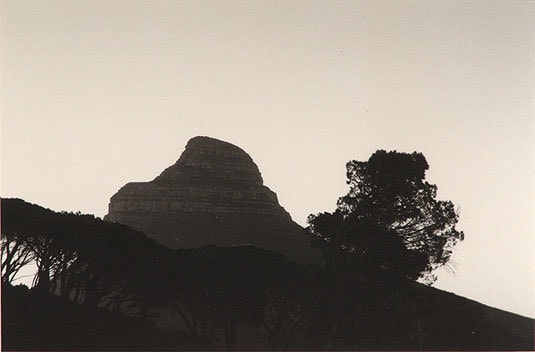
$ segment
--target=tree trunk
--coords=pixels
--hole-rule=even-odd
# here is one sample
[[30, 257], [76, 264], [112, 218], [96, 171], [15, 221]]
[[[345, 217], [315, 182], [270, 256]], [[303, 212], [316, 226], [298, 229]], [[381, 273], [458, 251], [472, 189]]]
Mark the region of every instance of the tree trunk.
[[44, 264], [38, 267], [37, 280], [36, 287], [37, 291], [44, 294], [50, 292], [50, 277], [49, 266], [46, 264]]

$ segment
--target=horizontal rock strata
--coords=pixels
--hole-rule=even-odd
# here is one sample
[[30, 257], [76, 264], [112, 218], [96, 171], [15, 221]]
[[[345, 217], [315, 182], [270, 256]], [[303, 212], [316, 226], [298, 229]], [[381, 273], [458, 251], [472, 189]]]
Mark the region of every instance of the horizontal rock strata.
[[298, 262], [312, 263], [318, 260], [303, 230], [279, 204], [275, 193], [265, 186], [257, 166], [248, 154], [238, 147], [226, 142], [207, 137], [195, 137], [188, 142], [184, 151], [177, 162], [165, 170], [151, 182], [137, 182], [129, 183], [123, 187], [111, 198], [107, 220], [125, 224], [143, 232], [150, 237], [171, 248], [192, 248], [207, 245], [229, 246], [250, 244], [262, 248], [279, 252]]

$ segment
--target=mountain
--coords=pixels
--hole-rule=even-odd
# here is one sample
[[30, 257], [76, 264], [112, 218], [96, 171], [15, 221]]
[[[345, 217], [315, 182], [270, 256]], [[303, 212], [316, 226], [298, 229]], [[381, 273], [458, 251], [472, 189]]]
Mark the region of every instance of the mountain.
[[250, 244], [262, 248], [278, 252], [300, 263], [311, 263], [318, 262], [318, 256], [311, 247], [310, 240], [305, 234], [303, 228], [294, 222], [289, 214], [278, 202], [277, 195], [265, 185], [258, 167], [247, 153], [235, 145], [209, 137], [194, 137], [188, 142], [184, 151], [176, 163], [163, 171], [160, 175], [150, 182], [132, 182], [127, 184], [111, 197], [108, 215], [104, 218], [109, 221], [125, 224], [144, 233], [169, 248], [193, 248], [208, 245], [229, 246]]

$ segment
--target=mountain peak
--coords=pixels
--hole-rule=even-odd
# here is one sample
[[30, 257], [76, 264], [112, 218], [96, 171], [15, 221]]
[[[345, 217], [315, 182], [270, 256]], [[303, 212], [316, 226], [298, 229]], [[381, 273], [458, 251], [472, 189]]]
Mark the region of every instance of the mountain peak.
[[259, 169], [250, 156], [242, 149], [230, 143], [208, 137], [199, 137], [191, 138], [176, 163], [167, 168], [151, 182], [133, 182], [126, 185], [111, 197], [107, 220], [125, 224], [143, 232], [148, 236], [171, 248], [191, 248], [209, 245], [226, 246], [244, 245], [248, 244], [281, 253], [296, 261], [309, 263], [318, 261], [302, 228], [292, 220], [290, 216], [278, 202], [277, 194], [264, 185]]
[[200, 182], [223, 183], [232, 183], [262, 185], [263, 181], [258, 167], [247, 153], [240, 148], [230, 143], [213, 138], [202, 136], [198, 136], [189, 140], [184, 151], [176, 163], [163, 171], [154, 181], [157, 182], [175, 182], [196, 183]]

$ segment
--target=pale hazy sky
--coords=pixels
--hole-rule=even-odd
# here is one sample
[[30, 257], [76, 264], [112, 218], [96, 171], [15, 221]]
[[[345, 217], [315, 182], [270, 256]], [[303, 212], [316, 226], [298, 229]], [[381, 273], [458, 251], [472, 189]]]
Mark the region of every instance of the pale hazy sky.
[[457, 247], [451, 263], [456, 275], [443, 270], [436, 286], [493, 306], [535, 317], [535, 245], [535, 1], [522, 1], [187, 1], [27, 1], [1, 0], [1, 196], [19, 198], [53, 209], [106, 215], [109, 198], [128, 181], [149, 181], [178, 159], [189, 137], [206, 135], [232, 142], [247, 151], [259, 166], [266, 184], [278, 194], [280, 202], [302, 226], [308, 214], [334, 210], [337, 197], [346, 193], [345, 164], [350, 159], [365, 160], [377, 149], [424, 152], [430, 165], [428, 180], [438, 185], [440, 199], [452, 200], [460, 210], [460, 229], [465, 230], [466, 240]]

